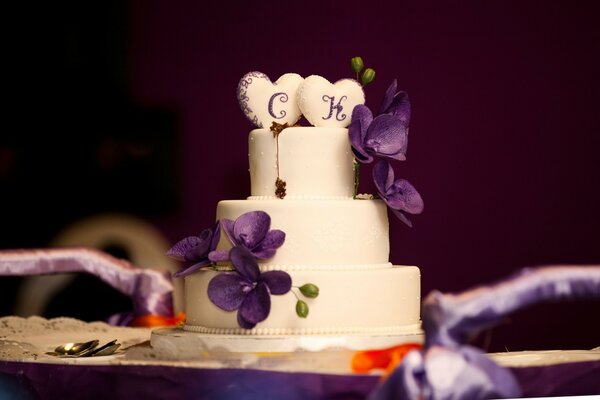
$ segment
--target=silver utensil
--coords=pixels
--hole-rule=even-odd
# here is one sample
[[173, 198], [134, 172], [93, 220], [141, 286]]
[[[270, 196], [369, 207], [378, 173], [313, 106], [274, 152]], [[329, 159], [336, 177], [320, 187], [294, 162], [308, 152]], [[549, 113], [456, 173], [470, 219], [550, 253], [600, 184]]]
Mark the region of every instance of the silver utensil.
[[96, 348], [99, 343], [98, 339], [86, 342], [80, 343], [68, 343], [59, 346], [55, 348], [54, 352], [60, 355], [74, 355]]
[[83, 352], [83, 353], [78, 356], [80, 357], [86, 357], [95, 356], [99, 353], [104, 351], [110, 348], [116, 344], [117, 340], [113, 340], [101, 346], [95, 348], [88, 352]]
[[92, 354], [89, 356], [95, 357], [102, 356], [106, 356], [114, 354], [119, 348], [122, 345], [119, 343], [113, 343], [112, 345], [108, 346], [108, 344], [99, 349], [98, 349]]
[[98, 346], [99, 342], [98, 340], [92, 340], [92, 341], [81, 343], [69, 343], [56, 347], [54, 352], [48, 352], [45, 354], [56, 356], [62, 358], [76, 358], [85, 357], [106, 356], [115, 353], [121, 345], [117, 340], [113, 340], [101, 346]]

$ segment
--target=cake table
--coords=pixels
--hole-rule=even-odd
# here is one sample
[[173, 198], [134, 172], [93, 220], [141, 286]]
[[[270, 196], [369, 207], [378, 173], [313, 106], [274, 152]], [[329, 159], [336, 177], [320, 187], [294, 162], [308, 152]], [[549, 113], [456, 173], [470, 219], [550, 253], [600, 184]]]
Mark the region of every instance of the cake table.
[[[381, 381], [378, 374], [353, 374], [350, 369], [350, 359], [355, 352], [348, 350], [288, 353], [222, 353], [196, 355], [183, 359], [181, 354], [149, 347], [151, 329], [113, 327], [100, 322], [88, 323], [66, 318], [47, 320], [37, 317], [26, 319], [15, 317], [0, 318], [0, 397], [10, 394], [17, 398], [29, 399], [84, 398], [141, 398], [180, 399], [184, 398], [237, 399], [281, 398], [290, 399], [328, 399], [333, 398], [356, 399], [366, 398]], [[600, 348], [587, 351], [527, 352], [490, 355], [495, 361], [510, 368], [522, 387], [525, 396], [580, 395], [600, 392]], [[111, 357], [63, 359], [44, 354], [59, 344], [73, 340], [86, 340], [93, 338], [105, 341], [117, 339], [126, 349]]]

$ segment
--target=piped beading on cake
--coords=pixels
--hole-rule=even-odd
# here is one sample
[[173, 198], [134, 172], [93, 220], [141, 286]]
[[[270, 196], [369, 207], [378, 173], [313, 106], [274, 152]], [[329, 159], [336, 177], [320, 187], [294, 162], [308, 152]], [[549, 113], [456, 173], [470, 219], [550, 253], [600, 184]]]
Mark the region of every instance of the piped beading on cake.
[[256, 335], [273, 336], [304, 335], [393, 335], [412, 334], [419, 333], [421, 328], [420, 322], [415, 324], [394, 326], [372, 327], [357, 326], [339, 327], [301, 328], [255, 328], [251, 329], [235, 328], [211, 328], [187, 324], [182, 328], [187, 331], [207, 334], [228, 335], [248, 335], [252, 336]]
[[382, 269], [391, 268], [392, 264], [389, 262], [378, 264], [298, 264], [263, 264], [259, 263], [259, 270], [262, 272], [279, 270], [288, 271], [335, 271], [339, 272], [356, 271], [364, 271]]

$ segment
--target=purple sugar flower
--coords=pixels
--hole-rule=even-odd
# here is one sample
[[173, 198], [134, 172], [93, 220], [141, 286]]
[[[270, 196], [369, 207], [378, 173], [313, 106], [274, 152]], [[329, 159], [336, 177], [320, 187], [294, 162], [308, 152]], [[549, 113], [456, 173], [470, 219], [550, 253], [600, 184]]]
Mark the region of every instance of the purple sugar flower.
[[423, 211], [424, 205], [422, 198], [415, 188], [407, 181], [403, 179], [394, 180], [394, 172], [389, 162], [382, 160], [377, 163], [373, 169], [373, 179], [380, 196], [391, 209], [394, 214], [402, 221], [410, 227], [413, 225], [404, 213], [415, 214], [419, 214]]
[[165, 255], [180, 261], [194, 262], [193, 264], [182, 269], [174, 274], [175, 277], [181, 277], [186, 276], [204, 267], [211, 265], [212, 261], [217, 261], [210, 258], [209, 254], [215, 250], [220, 239], [220, 223], [217, 221], [214, 232], [209, 229], [205, 229], [197, 236], [186, 237], [174, 245]]
[[265, 320], [269, 316], [271, 305], [270, 295], [282, 295], [290, 291], [292, 282], [290, 275], [283, 271], [270, 271], [261, 273], [254, 257], [249, 250], [241, 246], [233, 247], [228, 255], [235, 269], [232, 273], [221, 273], [212, 278], [209, 283], [207, 292], [210, 300], [217, 306], [226, 311], [233, 311], [238, 310], [237, 317], [239, 326], [246, 329], [251, 329], [258, 323]]
[[388, 114], [399, 117], [404, 125], [408, 127], [410, 120], [411, 110], [407, 92], [397, 90], [397, 82], [395, 79], [387, 89], [379, 111], [379, 115]]
[[375, 157], [402, 161], [406, 159], [405, 154], [407, 149], [408, 129], [410, 117], [410, 104], [406, 92], [398, 92], [395, 79], [387, 90], [380, 109], [380, 114], [374, 118], [369, 108], [363, 105], [359, 105], [354, 108], [350, 125], [348, 129], [353, 152], [358, 161], [362, 163], [371, 163]]
[[404, 161], [407, 145], [408, 126], [403, 123], [400, 117], [390, 114], [383, 114], [373, 118], [371, 111], [365, 105], [359, 105], [354, 108], [352, 115], [352, 121], [348, 129], [353, 152], [358, 161], [362, 163], [371, 163], [374, 157]]
[[[273, 257], [277, 249], [285, 242], [285, 233], [280, 230], [270, 230], [271, 220], [270, 216], [264, 211], [252, 211], [239, 216], [235, 221], [224, 219], [222, 221], [223, 230], [233, 246], [240, 246], [246, 248], [256, 259], [267, 259]], [[227, 252], [223, 251], [211, 252], [211, 259], [227, 260]]]

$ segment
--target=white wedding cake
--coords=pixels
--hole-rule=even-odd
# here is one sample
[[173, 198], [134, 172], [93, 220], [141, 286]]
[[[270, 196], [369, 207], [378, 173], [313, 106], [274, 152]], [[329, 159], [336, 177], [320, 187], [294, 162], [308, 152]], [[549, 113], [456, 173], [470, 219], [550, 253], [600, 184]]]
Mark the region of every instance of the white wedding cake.
[[[207, 334], [269, 336], [292, 335], [398, 335], [420, 332], [420, 270], [415, 266], [392, 265], [389, 261], [389, 232], [387, 204], [394, 204], [392, 189], [380, 193], [382, 199], [356, 194], [358, 160], [361, 154], [375, 154], [377, 149], [367, 130], [363, 125], [363, 146], [351, 138], [347, 126], [359, 116], [352, 112], [356, 105], [365, 108], [363, 87], [356, 81], [346, 79], [332, 84], [318, 76], [303, 78], [296, 74], [286, 74], [273, 84], [264, 74], [253, 72], [243, 77], [238, 88], [238, 98], [245, 114], [258, 128], [251, 131], [248, 139], [251, 192], [247, 200], [226, 200], [219, 202], [216, 213], [217, 225], [215, 230], [206, 230], [199, 236], [184, 239], [173, 248], [170, 255], [195, 263], [180, 274], [185, 277], [185, 331]], [[294, 126], [303, 114], [313, 126]], [[421, 210], [411, 210], [405, 207], [404, 211], [415, 214]], [[376, 129], [378, 115], [370, 124]], [[394, 83], [393, 93], [385, 96], [397, 96]]]

